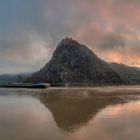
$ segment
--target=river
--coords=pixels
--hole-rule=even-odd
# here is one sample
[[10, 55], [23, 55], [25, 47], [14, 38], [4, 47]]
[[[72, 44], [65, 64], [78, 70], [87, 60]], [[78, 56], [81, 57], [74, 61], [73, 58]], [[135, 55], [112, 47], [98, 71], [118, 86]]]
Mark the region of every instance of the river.
[[7, 89], [1, 88], [0, 91], [0, 140], [95, 140], [140, 140], [140, 132], [139, 134], [140, 126], [140, 86], [107, 86], [103, 87], [87, 87], [83, 88], [79, 87], [52, 88], [44, 89]]

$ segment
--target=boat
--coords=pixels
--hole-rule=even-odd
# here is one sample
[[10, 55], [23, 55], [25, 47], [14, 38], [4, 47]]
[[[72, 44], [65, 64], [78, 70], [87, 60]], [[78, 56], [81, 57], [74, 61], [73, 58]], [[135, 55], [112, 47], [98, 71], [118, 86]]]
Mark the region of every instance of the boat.
[[46, 83], [10, 83], [6, 84], [1, 84], [0, 87], [3, 88], [46, 88], [50, 86], [50, 84]]
[[50, 86], [50, 84], [46, 83], [34, 83], [36, 84], [32, 84], [32, 88], [46, 88]]

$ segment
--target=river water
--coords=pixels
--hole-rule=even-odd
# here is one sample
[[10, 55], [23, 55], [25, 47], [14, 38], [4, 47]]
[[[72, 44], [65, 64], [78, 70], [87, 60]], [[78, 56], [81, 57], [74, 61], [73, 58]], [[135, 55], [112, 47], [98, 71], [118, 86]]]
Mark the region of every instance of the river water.
[[43, 90], [39, 89], [35, 90], [31, 89], [0, 89], [0, 140], [140, 140], [140, 86], [119, 86], [115, 87], [111, 87], [81, 88], [50, 88]]

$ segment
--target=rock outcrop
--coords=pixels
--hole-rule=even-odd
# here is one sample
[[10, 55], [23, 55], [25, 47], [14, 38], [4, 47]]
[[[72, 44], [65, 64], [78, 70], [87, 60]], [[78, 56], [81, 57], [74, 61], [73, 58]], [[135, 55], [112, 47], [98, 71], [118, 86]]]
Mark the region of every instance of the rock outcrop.
[[136, 67], [129, 66], [122, 64], [115, 63], [111, 63], [110, 65], [112, 69], [118, 73], [121, 77], [123, 80], [124, 81], [128, 84], [140, 84], [140, 68]]
[[66, 38], [61, 41], [56, 48], [50, 61], [39, 71], [33, 74], [27, 81], [30, 82], [46, 82], [54, 84], [63, 84], [61, 83], [70, 84], [113, 84], [122, 83], [122, 81], [119, 75], [111, 68], [109, 64], [99, 58], [89, 49], [84, 45], [81, 44], [76, 41], [69, 38]]

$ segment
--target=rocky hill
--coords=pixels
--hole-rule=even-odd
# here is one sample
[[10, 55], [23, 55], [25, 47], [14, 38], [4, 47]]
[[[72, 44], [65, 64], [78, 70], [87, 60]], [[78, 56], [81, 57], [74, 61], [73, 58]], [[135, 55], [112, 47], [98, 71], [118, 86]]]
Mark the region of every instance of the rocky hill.
[[56, 48], [50, 61], [39, 71], [33, 74], [32, 77], [28, 78], [27, 82], [46, 82], [54, 84], [63, 84], [61, 83], [70, 84], [112, 84], [122, 83], [122, 81], [119, 75], [111, 68], [109, 64], [99, 58], [89, 49], [84, 45], [81, 44], [76, 41], [69, 38], [66, 38], [61, 41]]
[[122, 64], [113, 63], [111, 64], [110, 65], [114, 71], [116, 71], [126, 83], [131, 84], [140, 84], [140, 68], [136, 67], [132, 67]]
[[29, 73], [20, 73], [16, 74], [0, 74], [0, 83], [9, 83], [18, 82], [22, 82], [26, 79], [28, 78], [26, 77], [29, 77], [33, 74]]

